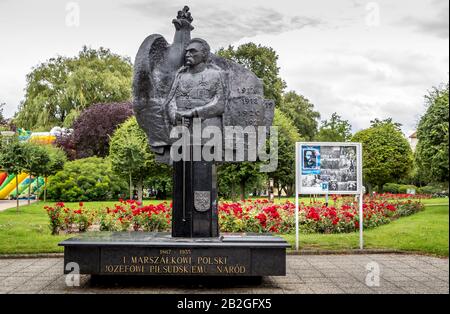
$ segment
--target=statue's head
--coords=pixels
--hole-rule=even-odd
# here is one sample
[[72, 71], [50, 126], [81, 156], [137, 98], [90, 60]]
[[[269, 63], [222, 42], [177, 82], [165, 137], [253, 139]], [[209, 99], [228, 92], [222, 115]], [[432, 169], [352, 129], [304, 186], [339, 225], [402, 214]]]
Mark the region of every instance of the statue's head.
[[208, 43], [204, 40], [199, 38], [193, 38], [188, 44], [186, 48], [185, 61], [187, 66], [194, 66], [198, 64], [207, 62], [210, 54], [210, 47]]

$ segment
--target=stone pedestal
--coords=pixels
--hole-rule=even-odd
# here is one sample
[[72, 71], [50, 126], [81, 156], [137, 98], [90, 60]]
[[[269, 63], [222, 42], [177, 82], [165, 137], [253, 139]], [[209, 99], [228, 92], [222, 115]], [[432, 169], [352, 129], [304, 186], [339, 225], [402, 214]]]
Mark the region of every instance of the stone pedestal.
[[180, 161], [174, 163], [174, 175], [172, 225], [172, 237], [196, 238], [209, 237], [219, 237], [218, 216], [217, 191], [217, 184], [216, 167], [214, 163], [202, 161]]
[[74, 265], [78, 265], [80, 274], [102, 275], [124, 275], [143, 276], [147, 275], [166, 276], [239, 276], [243, 277], [264, 276], [284, 276], [286, 272], [286, 249], [289, 245], [281, 238], [269, 235], [249, 234], [226, 234], [218, 238], [174, 238], [169, 233], [119, 232], [114, 233], [102, 232], [85, 234], [63, 241], [59, 245], [64, 247], [64, 265], [65, 273], [70, 273]]

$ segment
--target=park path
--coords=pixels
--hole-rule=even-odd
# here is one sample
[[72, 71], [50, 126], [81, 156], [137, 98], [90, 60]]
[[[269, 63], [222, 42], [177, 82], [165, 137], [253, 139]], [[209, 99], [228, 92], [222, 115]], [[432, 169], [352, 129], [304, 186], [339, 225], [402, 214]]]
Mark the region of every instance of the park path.
[[93, 284], [88, 276], [81, 276], [80, 287], [68, 287], [65, 282], [65, 277], [62, 273], [63, 269], [63, 258], [4, 259], [0, 259], [0, 293], [39, 293], [43, 294], [58, 293], [174, 293], [211, 293], [215, 294], [228, 293], [249, 293], [253, 294], [262, 293], [305, 293], [312, 294], [335, 293], [402, 294], [409, 293], [434, 293], [449, 294], [449, 258], [440, 258], [420, 255], [404, 254], [358, 254], [354, 255], [287, 255], [287, 275], [283, 277], [264, 277], [261, 283], [220, 284], [215, 280], [193, 285], [191, 281], [176, 280], [172, 282], [153, 282], [151, 278], [143, 284], [130, 283], [115, 285], [111, 283]]
[[[0, 200], [0, 212], [1, 212], [7, 209], [16, 207], [16, 200]], [[19, 200], [19, 206], [27, 205], [29, 201], [25, 200]], [[35, 203], [37, 201], [35, 200], [31, 200], [31, 203]]]

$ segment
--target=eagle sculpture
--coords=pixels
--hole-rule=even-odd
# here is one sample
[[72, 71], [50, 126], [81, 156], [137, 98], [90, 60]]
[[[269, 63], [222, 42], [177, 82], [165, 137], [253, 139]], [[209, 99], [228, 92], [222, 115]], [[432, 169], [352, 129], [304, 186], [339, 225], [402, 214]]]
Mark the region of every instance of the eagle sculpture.
[[[133, 105], [138, 123], [148, 136], [150, 148], [155, 153], [156, 161], [171, 164], [169, 151], [171, 143], [170, 134], [170, 125], [165, 104], [177, 72], [184, 64], [185, 49], [191, 39], [191, 32], [194, 28], [192, 24], [193, 19], [186, 5], [172, 22], [175, 27], [175, 34], [172, 44], [168, 43], [161, 34], [152, 34], [145, 39], [138, 50], [134, 65], [133, 94]], [[209, 62], [218, 67], [225, 73], [226, 98], [225, 111], [222, 118], [223, 126], [271, 126], [274, 113], [274, 102], [263, 98], [263, 83], [254, 73], [240, 65], [211, 53]]]

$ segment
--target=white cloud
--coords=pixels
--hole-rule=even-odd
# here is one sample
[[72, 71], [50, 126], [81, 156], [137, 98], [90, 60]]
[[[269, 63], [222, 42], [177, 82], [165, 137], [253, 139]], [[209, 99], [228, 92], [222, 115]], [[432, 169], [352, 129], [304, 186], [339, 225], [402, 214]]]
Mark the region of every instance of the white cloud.
[[[278, 52], [281, 75], [288, 85], [288, 90], [295, 90], [312, 101], [324, 120], [336, 111], [351, 122], [355, 131], [369, 126], [370, 119], [391, 117], [404, 125], [403, 130], [408, 135], [415, 127], [417, 120], [424, 111], [423, 96], [433, 85], [448, 81], [449, 54], [448, 49], [448, 14], [442, 10], [449, 2], [436, 0], [396, 1], [381, 0], [374, 2], [379, 5], [380, 23], [378, 27], [369, 27], [366, 23], [368, 1], [363, 0], [315, 1], [292, 1], [230, 0], [224, 3], [201, 0], [193, 0], [188, 2], [194, 19], [195, 29], [192, 36], [206, 38], [214, 49], [231, 44], [235, 45], [250, 41], [273, 47]], [[70, 28], [65, 25], [65, 2], [55, 0], [29, 1], [22, 0], [0, 1], [0, 41], [2, 45], [0, 60], [0, 101], [7, 101], [6, 114], [12, 116], [22, 98], [26, 75], [34, 65], [56, 55], [75, 55], [84, 44], [94, 47], [105, 46], [117, 53], [129, 56], [133, 59], [142, 40], [151, 33], [160, 33], [170, 42], [173, 36], [173, 27], [171, 21], [185, 4], [185, 0], [177, 0], [172, 2], [135, 0], [131, 2], [123, 0], [99, 1], [78, 0], [80, 7], [80, 28]]]

